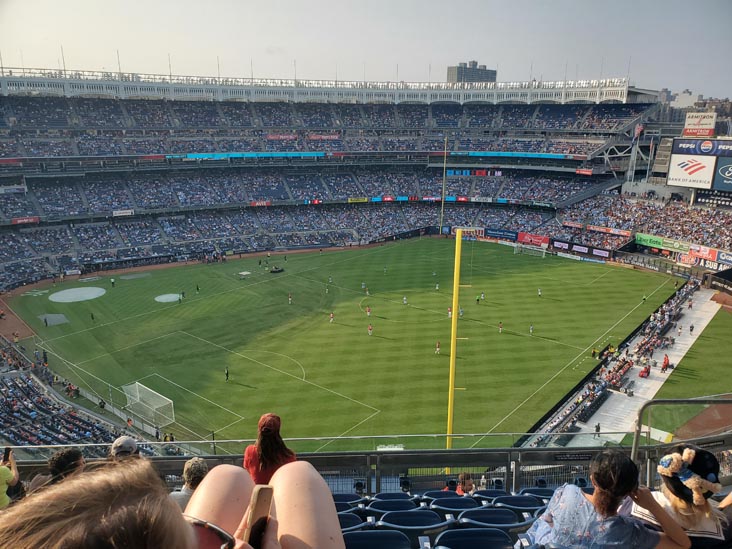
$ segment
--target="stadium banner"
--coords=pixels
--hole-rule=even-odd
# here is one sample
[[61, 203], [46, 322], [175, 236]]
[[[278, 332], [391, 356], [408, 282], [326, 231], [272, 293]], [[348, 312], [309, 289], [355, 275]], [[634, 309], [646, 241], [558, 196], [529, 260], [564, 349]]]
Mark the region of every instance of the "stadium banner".
[[421, 199], [422, 201], [429, 202], [439, 202], [441, 201], [441, 197], [431, 196], [422, 196]]
[[375, 196], [377, 197], [373, 197], [369, 200], [373, 203], [377, 202], [380, 203], [382, 202], [382, 197], [380, 196]]
[[690, 244], [690, 249], [688, 253], [690, 256], [706, 260], [717, 261], [718, 250], [695, 244]]
[[720, 263], [727, 265], [732, 265], [732, 253], [725, 251], [719, 251], [717, 257], [717, 261]]
[[40, 223], [40, 216], [27, 216], [25, 217], [11, 218], [11, 225], [28, 224], [36, 224]]
[[578, 175], [586, 175], [590, 176], [593, 175], [593, 169], [579, 168], [574, 171]]
[[585, 227], [582, 223], [570, 221], [564, 221], [563, 220], [562, 225], [566, 227], [577, 228], [581, 229]]
[[450, 234], [455, 235], [458, 229], [463, 229], [463, 239], [473, 239], [480, 238], [484, 237], [484, 228], [480, 227], [454, 226], [450, 226]]
[[554, 206], [550, 203], [544, 202], [531, 201], [531, 205], [538, 207], [552, 208]]
[[635, 241], [636, 243], [644, 246], [679, 252], [688, 253], [690, 249], [689, 243], [687, 243], [653, 235], [641, 233], [636, 233], [636, 237]]
[[457, 201], [457, 197], [455, 196], [448, 195], [444, 197], [445, 202], [455, 202]]
[[407, 196], [403, 196], [399, 195], [396, 197], [396, 201], [399, 202], [407, 202], [409, 201], [409, 197]]
[[5, 194], [27, 193], [27, 186], [24, 184], [20, 185], [14, 185], [0, 186], [0, 195]]
[[609, 258], [611, 254], [611, 252], [607, 250], [596, 248], [592, 248], [592, 255], [594, 255], [600, 257]]
[[21, 159], [17, 158], [6, 158], [4, 159], [0, 159], [0, 164], [17, 165], [23, 166], [22, 165], [22, 163]]
[[469, 202], [482, 203], [491, 203], [493, 202], [493, 198], [491, 197], [471, 197]]
[[669, 167], [667, 182], [668, 185], [694, 188], [707, 189], [711, 188], [715, 172], [714, 168], [716, 159], [715, 157], [680, 154], [672, 154]]
[[469, 202], [469, 198], [465, 196], [457, 196], [457, 202]]
[[685, 154], [724, 157], [732, 157], [732, 141], [720, 139], [681, 139], [677, 138], [673, 140], [672, 154]]
[[297, 140], [297, 135], [295, 134], [267, 134], [266, 137], [267, 140]]
[[76, 268], [78, 269], [67, 269], [64, 271], [65, 275], [70, 276], [76, 275], [80, 275], [82, 274], [80, 269]]
[[254, 207], [271, 206], [271, 201], [267, 200], [260, 200], [256, 201], [252, 201], [250, 202], [250, 206]]
[[590, 250], [590, 248], [589, 247], [577, 244], [573, 244], [571, 248], [571, 252], [576, 252], [584, 254], [588, 254]]
[[518, 233], [516, 232], [498, 228], [493, 228], [485, 227], [484, 230], [484, 235], [487, 237], [491, 237], [510, 241], [515, 242], [518, 237]]
[[315, 141], [326, 140], [340, 140], [340, 134], [308, 134], [307, 139]]
[[685, 124], [682, 136], [699, 137], [709, 137], [714, 136], [717, 113], [715, 112], [705, 112], [701, 113], [697, 112], [688, 112], [686, 116]]
[[384, 195], [382, 198], [383, 202], [392, 202], [395, 200], [393, 196], [389, 195]]
[[602, 233], [615, 235], [629, 237], [632, 235], [632, 232], [628, 230], [624, 230], [607, 227], [596, 226], [592, 225], [587, 225], [587, 230]]
[[718, 158], [712, 188], [714, 190], [732, 192], [732, 158]]
[[582, 258], [576, 255], [571, 254], [562, 252], [558, 252], [556, 256], [561, 257], [568, 259], [576, 260], [577, 261], [581, 261]]
[[113, 210], [112, 214], [114, 218], [115, 217], [128, 216], [133, 216], [134, 214], [134, 210], [132, 209], [125, 209], [121, 210]]
[[364, 203], [368, 202], [368, 198], [366, 197], [350, 197], [347, 199], [348, 203]]
[[570, 248], [570, 244], [566, 242], [553, 239], [551, 243], [551, 245], [554, 249], [567, 250], [567, 252]]
[[549, 237], [523, 232], [519, 232], [517, 237], [517, 241], [523, 244], [527, 244], [535, 246], [540, 246], [546, 248], [549, 244]]

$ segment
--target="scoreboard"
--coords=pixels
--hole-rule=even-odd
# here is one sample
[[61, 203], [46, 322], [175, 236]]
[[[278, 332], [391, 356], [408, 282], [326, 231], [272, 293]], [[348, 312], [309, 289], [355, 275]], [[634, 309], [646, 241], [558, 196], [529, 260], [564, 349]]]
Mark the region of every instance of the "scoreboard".
[[667, 181], [667, 185], [701, 189], [709, 189], [732, 192], [732, 139], [700, 139], [678, 138], [673, 141]]

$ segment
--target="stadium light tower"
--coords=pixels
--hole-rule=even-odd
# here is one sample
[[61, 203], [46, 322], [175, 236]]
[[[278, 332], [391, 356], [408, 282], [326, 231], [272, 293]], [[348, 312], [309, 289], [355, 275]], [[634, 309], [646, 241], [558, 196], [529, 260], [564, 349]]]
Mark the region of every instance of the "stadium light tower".
[[455, 257], [454, 264], [452, 314], [451, 321], [450, 352], [449, 379], [448, 402], [448, 409], [447, 432], [446, 449], [452, 449], [454, 409], [455, 378], [456, 360], [457, 331], [459, 304], [460, 272], [461, 260], [462, 234], [462, 229], [457, 229], [455, 237]]

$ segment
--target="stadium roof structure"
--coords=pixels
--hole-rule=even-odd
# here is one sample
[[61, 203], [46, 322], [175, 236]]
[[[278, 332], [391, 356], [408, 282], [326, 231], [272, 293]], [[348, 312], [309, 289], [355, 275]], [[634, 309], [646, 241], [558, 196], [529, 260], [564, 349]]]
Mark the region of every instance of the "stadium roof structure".
[[16, 95], [132, 99], [155, 99], [193, 101], [315, 102], [320, 103], [411, 103], [416, 104], [449, 103], [457, 104], [472, 103], [498, 104], [503, 103], [551, 103], [556, 104], [579, 103], [627, 103], [629, 96], [629, 87], [627, 78], [611, 78], [586, 80], [503, 82], [450, 83], [444, 82], [393, 82], [209, 77], [73, 70], [61, 70], [3, 67], [0, 71], [0, 95]]

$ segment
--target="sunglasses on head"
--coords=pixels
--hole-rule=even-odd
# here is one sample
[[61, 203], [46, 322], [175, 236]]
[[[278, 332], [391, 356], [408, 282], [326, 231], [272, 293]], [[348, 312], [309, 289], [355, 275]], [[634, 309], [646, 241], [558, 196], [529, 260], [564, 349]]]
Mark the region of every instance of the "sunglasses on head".
[[212, 523], [187, 515], [183, 515], [186, 521], [193, 526], [194, 525], [197, 538], [201, 547], [206, 547], [210, 546], [206, 542], [211, 536], [215, 536], [220, 544], [218, 549], [234, 549], [236, 542], [233, 536], [221, 528]]

